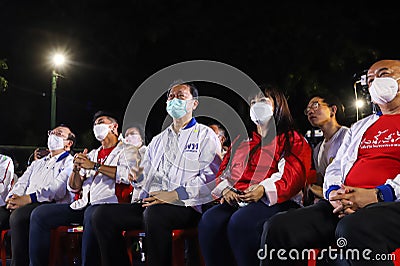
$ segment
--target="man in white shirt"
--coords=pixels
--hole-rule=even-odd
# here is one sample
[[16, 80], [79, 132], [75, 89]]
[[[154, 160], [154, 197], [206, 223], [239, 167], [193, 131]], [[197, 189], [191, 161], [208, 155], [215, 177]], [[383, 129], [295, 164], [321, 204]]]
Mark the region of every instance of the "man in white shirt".
[[73, 165], [73, 157], [69, 152], [75, 141], [75, 136], [67, 126], [61, 125], [48, 132], [48, 147], [51, 153], [42, 159], [34, 161], [18, 179], [8, 194], [6, 200], [6, 206], [0, 207], [0, 217], [1, 229], [11, 229], [11, 241], [12, 265], [29, 265], [28, 246], [30, 215], [35, 208], [41, 205], [54, 205], [52, 204], [44, 204], [52, 202], [58, 203], [71, 202], [72, 198], [70, 193], [67, 190], [67, 180], [72, 171]]
[[197, 123], [193, 116], [193, 112], [199, 103], [197, 99], [198, 93], [194, 85], [189, 83], [179, 83], [171, 86], [168, 92], [167, 107], [168, 114], [173, 118], [173, 122], [169, 127], [153, 138], [149, 145], [141, 165], [143, 167], [144, 175], [141, 198], [144, 204], [136, 203], [125, 205], [108, 204], [97, 208], [92, 217], [92, 225], [99, 242], [103, 266], [120, 265], [130, 265], [126, 251], [125, 243], [121, 236], [122, 230], [139, 229], [144, 227], [146, 235], [148, 265], [172, 265], [172, 230], [196, 227], [201, 215], [201, 205], [212, 200], [211, 191], [215, 184], [215, 177], [221, 161], [220, 154], [221, 146], [216, 134], [207, 126]]
[[[131, 189], [129, 184], [128, 175], [129, 169], [127, 159], [127, 155], [130, 151], [129, 147], [122, 142], [118, 140], [118, 122], [115, 116], [111, 113], [103, 111], [99, 111], [94, 115], [93, 122], [93, 131], [97, 140], [101, 142], [101, 146], [88, 153], [87, 148], [81, 153], [75, 154], [74, 159], [73, 171], [69, 178], [67, 189], [74, 193], [80, 193], [81, 197], [70, 204], [59, 204], [56, 206], [41, 206], [32, 213], [30, 232], [30, 259], [31, 265], [48, 265], [50, 245], [50, 234], [51, 230], [59, 226], [66, 226], [72, 224], [83, 224], [84, 228], [82, 239], [82, 265], [100, 265], [99, 262], [100, 255], [98, 251], [97, 241], [93, 235], [90, 223], [90, 218], [94, 209], [101, 204], [112, 203], [118, 203], [123, 189]], [[117, 189], [119, 184], [121, 189]]]
[[305, 205], [307, 205], [322, 198], [323, 198], [322, 187], [326, 168], [333, 161], [346, 133], [350, 128], [343, 126], [338, 122], [344, 117], [344, 108], [337, 97], [329, 94], [320, 94], [311, 98], [304, 112], [312, 126], [315, 127], [320, 128], [323, 133], [324, 139], [317, 144], [313, 151], [313, 161], [316, 172], [316, 182], [308, 186], [309, 191], [308, 191]]

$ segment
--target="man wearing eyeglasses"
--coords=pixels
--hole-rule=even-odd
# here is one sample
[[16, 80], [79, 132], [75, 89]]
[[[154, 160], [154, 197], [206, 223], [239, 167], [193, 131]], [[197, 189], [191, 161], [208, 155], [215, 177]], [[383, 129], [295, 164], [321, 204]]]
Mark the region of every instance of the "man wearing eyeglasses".
[[48, 148], [50, 152], [46, 157], [33, 161], [32, 163], [18, 180], [8, 194], [6, 201], [6, 206], [0, 207], [0, 225], [1, 229], [6, 229], [11, 228], [11, 243], [12, 265], [29, 265], [28, 247], [28, 243], [30, 216], [33, 210], [40, 205], [53, 202], [60, 203], [69, 203], [72, 199], [71, 193], [67, 191], [67, 181], [73, 169], [73, 157], [70, 153], [71, 148], [75, 142], [75, 136], [67, 126], [61, 125], [48, 132]]
[[344, 118], [344, 107], [336, 96], [326, 93], [322, 93], [317, 96], [312, 97], [307, 106], [304, 112], [312, 126], [322, 130], [324, 139], [317, 144], [313, 150], [313, 161], [316, 172], [316, 178], [315, 183], [309, 185], [304, 204], [308, 205], [323, 198], [322, 188], [326, 167], [333, 161], [346, 133], [349, 129], [348, 127], [340, 125], [338, 121]]

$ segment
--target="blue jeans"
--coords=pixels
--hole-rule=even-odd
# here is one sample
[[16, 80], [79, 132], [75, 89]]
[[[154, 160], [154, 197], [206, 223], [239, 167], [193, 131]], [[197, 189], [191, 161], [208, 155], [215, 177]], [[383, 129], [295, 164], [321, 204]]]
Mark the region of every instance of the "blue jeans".
[[82, 265], [91, 265], [96, 266], [100, 265], [100, 255], [97, 240], [93, 232], [90, 220], [91, 220], [91, 215], [98, 205], [91, 205], [82, 210], [74, 210], [69, 207], [69, 204], [48, 204], [37, 207], [32, 213], [30, 223], [29, 245], [30, 265], [33, 266], [47, 266], [49, 263], [50, 241], [51, 229], [55, 229], [59, 226], [67, 226], [75, 223], [78, 224], [83, 224], [84, 228], [82, 239]]
[[215, 206], [207, 210], [203, 215], [198, 225], [200, 245], [206, 266], [223, 265], [236, 265], [240, 266], [259, 265], [260, 262], [257, 256], [257, 252], [260, 247], [260, 241], [264, 222], [277, 213], [292, 208], [298, 208], [299, 205], [291, 201], [286, 202], [269, 206], [259, 201], [260, 202], [253, 203], [241, 208], [234, 207], [226, 203]]

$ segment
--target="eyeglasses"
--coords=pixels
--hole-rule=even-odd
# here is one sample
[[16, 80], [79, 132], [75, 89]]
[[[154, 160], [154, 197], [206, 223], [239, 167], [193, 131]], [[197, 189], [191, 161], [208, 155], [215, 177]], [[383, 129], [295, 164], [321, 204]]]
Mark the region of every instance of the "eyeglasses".
[[48, 130], [48, 136], [53, 135], [63, 138], [65, 140], [69, 139], [67, 138], [69, 137], [65, 135], [62, 131], [56, 130], [57, 131], [53, 130]]
[[308, 107], [304, 110], [304, 114], [307, 116], [310, 110], [316, 111], [317, 109], [318, 111], [319, 106], [328, 105], [326, 104], [322, 104], [318, 102], [312, 102], [311, 104], [307, 106]]
[[125, 133], [125, 137], [132, 135], [135, 136], [133, 135], [140, 136], [140, 133], [134, 132], [130, 132], [126, 134]]

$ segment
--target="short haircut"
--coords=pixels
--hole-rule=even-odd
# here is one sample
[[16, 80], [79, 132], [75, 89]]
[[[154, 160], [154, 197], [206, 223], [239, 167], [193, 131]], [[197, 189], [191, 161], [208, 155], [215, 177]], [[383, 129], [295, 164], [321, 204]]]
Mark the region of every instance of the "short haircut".
[[99, 110], [94, 114], [92, 122], [94, 124], [96, 120], [97, 119], [102, 116], [104, 116], [106, 117], [114, 123], [117, 123], [118, 125], [118, 120], [117, 116], [113, 113], [109, 111], [103, 110]]
[[76, 145], [76, 138], [75, 134], [74, 134], [69, 126], [65, 124], [60, 124], [56, 127], [62, 127], [67, 128], [71, 131], [70, 132], [68, 135], [67, 140], [70, 140], [74, 143], [71, 146], [71, 151]]
[[310, 99], [317, 97], [323, 99], [323, 102], [327, 104], [328, 104], [329, 107], [336, 106], [337, 108], [336, 114], [335, 115], [336, 119], [339, 124], [343, 123], [345, 118], [345, 108], [340, 99], [335, 95], [331, 93], [325, 92], [324, 93], [320, 93], [312, 96]]
[[168, 97], [170, 90], [174, 87], [178, 85], [184, 85], [189, 87], [191, 95], [192, 95], [194, 99], [197, 99], [199, 94], [198, 91], [198, 90], [195, 85], [191, 82], [185, 82], [182, 80], [177, 80], [170, 84], [170, 85], [167, 92], [167, 97]]

